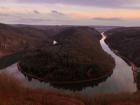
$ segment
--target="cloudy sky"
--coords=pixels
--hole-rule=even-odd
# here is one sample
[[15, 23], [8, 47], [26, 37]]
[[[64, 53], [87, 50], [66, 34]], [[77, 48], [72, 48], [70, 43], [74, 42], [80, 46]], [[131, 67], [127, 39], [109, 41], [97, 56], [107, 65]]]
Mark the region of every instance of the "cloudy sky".
[[13, 24], [28, 24], [47, 25], [113, 25], [134, 26], [140, 26], [140, 0], [0, 0], [0, 22], [4, 23]]

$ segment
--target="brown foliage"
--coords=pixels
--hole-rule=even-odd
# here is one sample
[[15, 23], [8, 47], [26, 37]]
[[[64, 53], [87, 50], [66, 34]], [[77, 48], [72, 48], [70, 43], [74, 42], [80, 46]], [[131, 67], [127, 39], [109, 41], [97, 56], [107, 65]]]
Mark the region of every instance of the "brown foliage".
[[53, 92], [47, 90], [39, 89], [30, 89], [23, 86], [17, 79], [10, 76], [5, 75], [1, 74], [0, 77], [0, 105], [84, 105], [83, 102], [82, 102], [67, 95], [63, 95], [59, 93]]
[[60, 93], [51, 91], [50, 90], [36, 89], [30, 89], [23, 86], [20, 81], [17, 80], [17, 79], [10, 76], [8, 76], [4, 74], [0, 74], [0, 105], [140, 105], [140, 96], [139, 92], [135, 93], [127, 93], [109, 94], [101, 95], [90, 97], [82, 95], [76, 93], [67, 95], [65, 94]]

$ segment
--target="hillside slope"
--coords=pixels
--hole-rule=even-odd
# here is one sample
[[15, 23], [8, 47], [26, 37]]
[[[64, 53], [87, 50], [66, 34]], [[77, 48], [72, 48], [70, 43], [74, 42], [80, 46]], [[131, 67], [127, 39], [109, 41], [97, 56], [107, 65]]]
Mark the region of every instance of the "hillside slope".
[[99, 32], [97, 32], [94, 28], [84, 27], [71, 27], [67, 29], [66, 29], [55, 36], [54, 39], [57, 43], [58, 44], [52, 45], [47, 47], [47, 49], [39, 51], [39, 50], [28, 53], [23, 60], [19, 64], [22, 69], [23, 72], [28, 74], [28, 73], [38, 77], [39, 78], [49, 81], [57, 81], [61, 82], [72, 81], [79, 81], [91, 79], [99, 77], [111, 72], [111, 74], [115, 64], [113, 58], [105, 52], [104, 51], [101, 46], [100, 43], [101, 36]]
[[15, 78], [8, 75], [0, 74], [0, 105], [84, 105], [84, 102], [83, 102], [75, 97], [72, 97], [72, 96], [60, 93], [51, 91], [46, 89], [31, 89], [26, 87], [19, 81]]
[[52, 41], [50, 37], [51, 33], [55, 33], [55, 29], [50, 32], [49, 30], [43, 30], [27, 26], [26, 27], [20, 26], [20, 27], [13, 25], [0, 24], [0, 51], [5, 53], [16, 52], [22, 51], [26, 49], [37, 48], [44, 46], [47, 44], [51, 43]]
[[107, 41], [107, 43], [112, 49], [120, 51], [119, 52], [119, 54], [127, 58], [131, 61], [138, 66], [140, 66], [140, 27], [129, 27], [127, 28], [119, 28], [110, 30], [105, 33], [107, 36], [106, 43]]

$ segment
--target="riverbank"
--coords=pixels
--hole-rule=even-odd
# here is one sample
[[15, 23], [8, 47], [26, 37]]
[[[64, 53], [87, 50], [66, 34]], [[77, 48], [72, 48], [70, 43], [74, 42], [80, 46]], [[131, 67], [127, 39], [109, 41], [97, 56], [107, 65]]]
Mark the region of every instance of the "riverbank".
[[42, 81], [51, 83], [52, 84], [63, 84], [61, 85], [68, 84], [77, 84], [89, 82], [92, 82], [106, 78], [111, 75], [115, 66], [115, 62], [113, 58], [103, 50], [100, 44], [101, 34], [94, 29], [95, 28], [85, 27], [72, 27], [70, 28], [65, 30], [58, 34], [56, 38], [53, 39], [59, 43], [55, 45], [48, 46], [48, 49], [44, 50], [45, 49], [40, 49], [34, 50], [25, 54], [24, 58], [19, 62], [20, 70], [24, 74], [28, 76], [29, 77], [38, 79]]
[[5, 53], [7, 54], [2, 56], [0, 58], [0, 70], [1, 70], [17, 62], [22, 59], [23, 55], [23, 52], [18, 52], [16, 53], [7, 53], [9, 54]]
[[127, 93], [109, 94], [100, 94], [92, 97], [88, 97], [84, 95], [78, 94], [79, 93], [68, 94], [61, 92], [57, 92], [46, 89], [31, 89], [24, 87], [20, 81], [8, 75], [0, 74], [0, 104], [3, 105], [139, 105], [140, 103], [140, 93]]
[[[96, 78], [92, 78], [85, 80], [81, 80], [77, 81], [79, 80], [75, 81], [60, 81], [62, 82], [58, 81], [50, 81], [51, 84], [58, 85], [75, 85], [73, 84], [78, 85], [88, 83], [93, 82], [105, 80], [105, 78], [109, 77], [113, 72], [114, 71], [111, 71], [107, 73]], [[19, 64], [18, 62], [17, 66], [20, 72], [24, 73], [23, 74], [29, 78], [33, 78], [39, 80], [40, 81], [49, 82], [49, 81], [42, 78], [40, 78], [37, 76], [27, 73], [23, 70], [22, 69], [19, 65]]]
[[52, 90], [42, 89], [30, 89], [23, 86], [21, 82], [15, 78], [11, 77], [13, 76], [2, 74], [0, 74], [0, 105], [86, 105], [83, 102], [75, 97], [73, 97], [69, 95], [61, 93], [50, 91]]
[[140, 34], [140, 28], [138, 27], [126, 27], [122, 28], [119, 28], [110, 30], [105, 32], [105, 33], [107, 37], [108, 38], [104, 41], [110, 46], [112, 46], [110, 47], [120, 52], [119, 53], [119, 54], [124, 57], [121, 58], [124, 58], [132, 62], [138, 67], [140, 66], [140, 46], [139, 48], [140, 44], [140, 37], [139, 32]]
[[0, 52], [0, 57], [6, 56], [12, 54], [10, 53], [6, 53]]
[[136, 70], [138, 67], [131, 61], [126, 57], [121, 54], [117, 49], [117, 51], [111, 47], [110, 43], [106, 42], [109, 47], [114, 53], [125, 61], [128, 65], [132, 67], [132, 70], [136, 72]]

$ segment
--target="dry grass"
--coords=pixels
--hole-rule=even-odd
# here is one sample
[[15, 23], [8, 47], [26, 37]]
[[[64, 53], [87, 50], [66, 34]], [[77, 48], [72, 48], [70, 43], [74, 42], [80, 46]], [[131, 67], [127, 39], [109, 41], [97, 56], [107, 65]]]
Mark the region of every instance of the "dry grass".
[[24, 87], [20, 82], [21, 81], [16, 80], [16, 79], [6, 75], [0, 75], [0, 105], [85, 105], [82, 102], [72, 97], [67, 95], [63, 95], [59, 93], [52, 92], [47, 90], [35, 89], [29, 89]]
[[85, 105], [140, 105], [140, 93], [139, 92], [135, 93], [131, 94], [133, 93], [125, 93], [111, 94], [100, 95], [91, 97], [83, 96], [82, 95], [81, 99], [84, 103], [85, 101]]
[[0, 105], [140, 105], [140, 94], [139, 92], [131, 94], [129, 93], [125, 93], [100, 95], [91, 97], [84, 96], [79, 94], [70, 94], [68, 95], [60, 93], [47, 90], [37, 89], [33, 89], [25, 88], [19, 81], [14, 78], [13, 77], [2, 74], [0, 74]]

